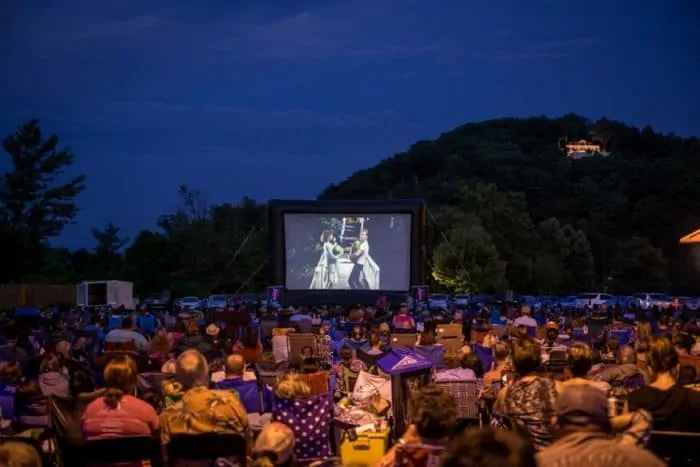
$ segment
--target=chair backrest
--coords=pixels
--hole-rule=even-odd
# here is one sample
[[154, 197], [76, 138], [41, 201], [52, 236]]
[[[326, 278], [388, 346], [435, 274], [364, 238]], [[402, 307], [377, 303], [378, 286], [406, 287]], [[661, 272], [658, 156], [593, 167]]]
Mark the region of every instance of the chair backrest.
[[459, 414], [459, 418], [467, 420], [477, 420], [479, 416], [480, 401], [479, 397], [483, 384], [483, 380], [479, 380], [455, 381], [436, 381], [435, 384], [443, 389], [454, 397], [457, 404]]
[[104, 344], [105, 351], [109, 352], [112, 351], [117, 351], [121, 352], [128, 351], [135, 351], [136, 349], [134, 341], [130, 340], [131, 341], [115, 342], [110, 342], [106, 341]]
[[301, 352], [304, 347], [311, 347], [314, 356], [318, 355], [317, 354], [316, 336], [309, 333], [304, 334], [300, 333], [291, 333], [287, 335], [289, 346], [289, 360], [291, 365], [297, 365], [301, 363]]
[[330, 383], [329, 372], [325, 371], [320, 371], [310, 374], [298, 373], [299, 380], [306, 382], [311, 389], [311, 395], [313, 396], [320, 395], [326, 393], [330, 393]]
[[277, 327], [272, 329], [272, 336], [287, 336], [295, 332], [295, 328], [281, 328]]
[[132, 437], [114, 437], [90, 441], [85, 442], [82, 448], [82, 453], [84, 461], [89, 464], [112, 464], [132, 462], [139, 462], [145, 460], [149, 460], [152, 466], [160, 465], [161, 461], [160, 446], [158, 440], [152, 437], [140, 436]]
[[417, 336], [415, 332], [409, 333], [393, 333], [391, 337], [391, 342], [390, 344], [392, 348], [411, 348], [415, 345], [417, 340]]
[[436, 327], [436, 337], [437, 343], [442, 344], [447, 349], [459, 349], [463, 344], [462, 324], [441, 324]]
[[287, 372], [289, 364], [286, 360], [277, 364], [268, 364], [260, 362], [256, 362], [253, 367], [258, 381], [268, 386], [274, 387], [278, 379]]
[[246, 438], [240, 434], [234, 433], [208, 433], [206, 434], [184, 434], [173, 436], [166, 448], [168, 461], [169, 466], [175, 467], [178, 461], [202, 461], [211, 459], [224, 458], [232, 460], [242, 466], [246, 466]]
[[305, 399], [292, 400], [288, 399], [276, 399], [274, 411], [276, 419], [289, 426], [294, 431], [296, 439], [301, 441], [296, 443], [295, 450], [296, 457], [300, 460], [309, 459], [322, 459], [331, 456], [331, 429], [333, 414], [333, 399], [329, 393]]

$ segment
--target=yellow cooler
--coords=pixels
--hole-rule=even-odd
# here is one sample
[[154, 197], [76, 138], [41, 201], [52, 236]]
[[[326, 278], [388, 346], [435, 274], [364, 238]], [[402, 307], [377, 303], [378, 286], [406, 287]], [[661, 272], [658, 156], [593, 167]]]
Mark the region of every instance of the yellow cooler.
[[390, 430], [382, 432], [366, 432], [360, 433], [355, 441], [351, 441], [347, 435], [344, 435], [339, 451], [342, 463], [347, 465], [352, 463], [365, 464], [369, 466], [374, 466], [384, 455], [388, 451], [389, 445], [389, 438]]

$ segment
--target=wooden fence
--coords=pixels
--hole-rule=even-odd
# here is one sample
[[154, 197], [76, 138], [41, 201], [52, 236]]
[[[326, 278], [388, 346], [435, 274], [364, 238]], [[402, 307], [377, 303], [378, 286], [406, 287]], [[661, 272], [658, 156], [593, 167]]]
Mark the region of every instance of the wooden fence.
[[63, 285], [43, 284], [0, 284], [0, 309], [7, 310], [22, 307], [33, 307], [42, 308], [52, 305], [57, 305], [74, 306], [76, 303], [76, 286], [72, 284]]

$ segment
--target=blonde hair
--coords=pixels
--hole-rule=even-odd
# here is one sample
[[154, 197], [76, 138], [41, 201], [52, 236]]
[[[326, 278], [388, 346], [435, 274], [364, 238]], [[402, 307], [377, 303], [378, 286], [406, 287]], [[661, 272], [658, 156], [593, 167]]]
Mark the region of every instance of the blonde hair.
[[288, 426], [278, 422], [272, 422], [264, 427], [256, 439], [253, 449], [253, 467], [271, 467], [286, 463], [293, 456], [295, 444], [295, 439], [294, 432]]
[[29, 443], [13, 441], [3, 442], [0, 446], [0, 465], [11, 467], [42, 467], [42, 462], [41, 457], [37, 449], [33, 447]]
[[275, 390], [275, 396], [282, 399], [301, 399], [310, 397], [312, 392], [309, 384], [302, 380], [298, 374], [292, 373], [287, 373], [278, 381]]
[[639, 322], [637, 325], [637, 341], [648, 341], [653, 338], [651, 324], [648, 322]]
[[182, 392], [182, 386], [178, 381], [167, 380], [162, 382], [162, 391], [164, 395], [176, 394]]
[[490, 348], [494, 346], [499, 340], [495, 333], [490, 332], [486, 334], [485, 334], [482, 340], [482, 346], [486, 348]]
[[169, 359], [171, 360], [166, 361], [161, 368], [161, 372], [164, 373], [171, 374], [175, 374], [176, 366], [175, 360], [173, 359]]

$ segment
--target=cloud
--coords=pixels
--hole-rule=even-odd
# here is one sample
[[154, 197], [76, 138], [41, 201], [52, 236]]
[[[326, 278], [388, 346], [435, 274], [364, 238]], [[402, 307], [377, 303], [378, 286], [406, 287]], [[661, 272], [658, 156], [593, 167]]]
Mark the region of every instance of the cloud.
[[265, 110], [246, 106], [228, 105], [199, 105], [183, 103], [169, 103], [158, 101], [122, 101], [102, 103], [97, 106], [91, 104], [65, 112], [68, 119], [75, 119], [75, 124], [125, 130], [143, 127], [154, 128], [197, 128], [203, 126], [229, 125], [244, 121], [248, 125], [263, 127], [279, 125], [296, 128], [303, 127], [311, 127], [333, 129], [366, 129], [377, 128], [397, 121], [402, 116], [391, 108], [374, 112], [333, 114], [303, 108], [275, 109]]
[[93, 50], [103, 47], [114, 50], [142, 52], [149, 49], [156, 56], [213, 53], [247, 62], [272, 61], [322, 60], [351, 57], [369, 60], [422, 58], [440, 60], [462, 56], [463, 52], [459, 42], [435, 36], [434, 32], [417, 28], [409, 7], [415, 3], [411, 0], [399, 4], [385, 0], [356, 0], [342, 3], [326, 2], [304, 11], [298, 11], [275, 17], [272, 13], [254, 15], [239, 11], [231, 12], [215, 17], [204, 15], [204, 9], [194, 16], [187, 16], [170, 8], [117, 16], [112, 13], [107, 15], [96, 6], [92, 9], [82, 8], [73, 13], [66, 13], [70, 9], [25, 11], [39, 27], [19, 32], [18, 43], [29, 44], [33, 49], [57, 51]]
[[[506, 47], [496, 44], [493, 50], [485, 53], [484, 52], [474, 55], [474, 58], [489, 61], [511, 62], [522, 61], [533, 61], [561, 59], [591, 48], [598, 43], [599, 39], [597, 36], [582, 37], [558, 40], [554, 41], [541, 41], [528, 44], [521, 41], [516, 46], [514, 41], [510, 41], [514, 46], [510, 47]], [[506, 39], [508, 35], [502, 35], [501, 38]]]

